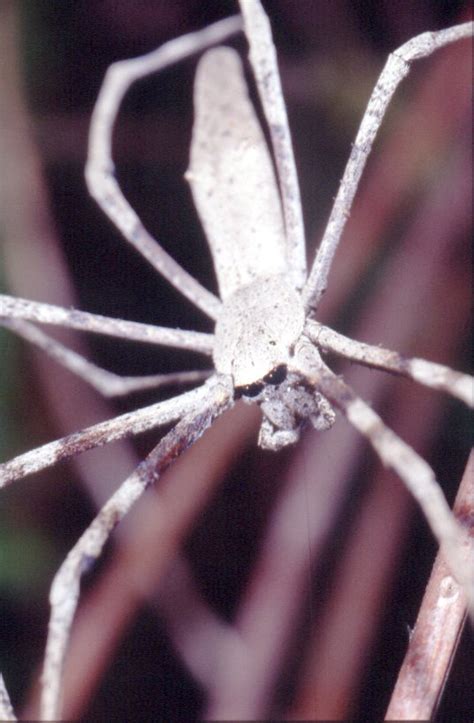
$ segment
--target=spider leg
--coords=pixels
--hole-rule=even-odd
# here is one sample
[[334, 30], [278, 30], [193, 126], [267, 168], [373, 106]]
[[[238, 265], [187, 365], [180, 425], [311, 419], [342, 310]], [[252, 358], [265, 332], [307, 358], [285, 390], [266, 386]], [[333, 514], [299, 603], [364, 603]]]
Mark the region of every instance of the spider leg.
[[[36, 448], [0, 465], [0, 488], [16, 480], [53, 465], [60, 460], [66, 459], [86, 451], [175, 421], [200, 404], [206, 404], [208, 399], [223, 394], [223, 384], [222, 377], [213, 376], [201, 387], [172, 398], [116, 417]], [[226, 399], [232, 397], [230, 389], [226, 389], [225, 395]]]
[[470, 614], [474, 617], [474, 573], [464, 556], [463, 529], [456, 521], [431, 468], [414, 450], [385, 425], [379, 416], [340, 378], [336, 375], [321, 361], [317, 352], [313, 347], [304, 342], [299, 345], [295, 358], [295, 363], [312, 384], [344, 414], [348, 420], [370, 443], [385, 466], [395, 471], [418, 503], [438, 543], [452, 573], [465, 593]]
[[249, 56], [255, 78], [260, 99], [268, 126], [275, 158], [282, 201], [286, 235], [288, 267], [294, 278], [295, 287], [301, 290], [307, 278], [305, 236], [300, 193], [285, 103], [282, 91], [275, 46], [273, 42], [270, 24], [259, 0], [240, 0], [241, 11], [243, 16], [245, 33], [250, 47]]
[[181, 293], [211, 318], [216, 319], [221, 307], [221, 301], [202, 286], [170, 257], [145, 228], [135, 212], [125, 198], [114, 175], [114, 164], [112, 158], [112, 138], [113, 126], [123, 97], [133, 82], [221, 41], [240, 30], [242, 23], [240, 16], [232, 16], [194, 33], [190, 33], [170, 41], [151, 53], [132, 59], [116, 62], [109, 67], [93, 111], [89, 136], [88, 158], [86, 168], [86, 180], [89, 191], [105, 213], [131, 244]]
[[426, 57], [444, 45], [472, 35], [474, 31], [474, 23], [468, 22], [447, 29], [435, 32], [426, 32], [410, 40], [390, 55], [372, 93], [356, 137], [325, 231], [309, 276], [303, 291], [303, 300], [309, 313], [314, 313], [327, 286], [329, 272], [334, 256], [351, 209], [352, 204], [366, 162], [388, 106], [400, 82], [408, 75], [411, 65], [415, 60]]
[[0, 319], [21, 319], [35, 322], [55, 325], [137, 341], [192, 350], [206, 354], [212, 354], [213, 340], [212, 335], [192, 331], [173, 329], [107, 317], [73, 309], [67, 309], [57, 306], [0, 294]]
[[443, 365], [417, 358], [407, 358], [393, 351], [355, 341], [317, 322], [309, 320], [306, 325], [305, 332], [312, 341], [323, 350], [335, 353], [364, 365], [403, 375], [431, 388], [446, 392], [459, 399], [470, 407], [474, 407], [474, 377], [455, 371]]
[[124, 396], [134, 392], [157, 388], [172, 385], [181, 385], [202, 382], [211, 375], [209, 371], [184, 371], [173, 373], [139, 376], [121, 376], [100, 367], [91, 362], [84, 357], [43, 332], [33, 324], [20, 320], [0, 320], [0, 325], [10, 330], [22, 338], [41, 349], [58, 363], [89, 384], [105, 397], [111, 397]]
[[41, 719], [52, 720], [60, 718], [59, 704], [63, 665], [71, 627], [79, 597], [81, 576], [99, 556], [112, 531], [150, 484], [157, 481], [170, 464], [186, 449], [200, 438], [204, 432], [232, 403], [230, 394], [220, 385], [214, 385], [213, 389], [208, 391], [203, 410], [198, 411], [200, 404], [194, 404], [182, 419], [160, 442], [149, 455], [122, 484], [103, 507], [70, 552], [54, 578], [50, 593], [51, 610], [42, 679]]

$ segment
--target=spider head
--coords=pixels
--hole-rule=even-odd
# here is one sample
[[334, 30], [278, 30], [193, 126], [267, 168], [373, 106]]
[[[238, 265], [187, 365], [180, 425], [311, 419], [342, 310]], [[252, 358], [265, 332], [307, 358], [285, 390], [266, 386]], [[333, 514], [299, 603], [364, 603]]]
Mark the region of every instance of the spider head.
[[241, 398], [248, 403], [255, 403], [260, 406], [263, 416], [259, 436], [259, 447], [276, 451], [298, 441], [302, 428], [309, 423], [320, 432], [330, 428], [335, 420], [335, 413], [327, 399], [312, 387], [302, 375], [294, 371], [289, 371], [286, 365], [280, 365], [267, 375], [263, 381], [235, 389], [235, 398]]
[[254, 398], [260, 395], [267, 385], [278, 386], [283, 382], [284, 382], [287, 376], [287, 368], [286, 364], [281, 364], [265, 375], [262, 381], [255, 382], [251, 384], [235, 388], [235, 398], [238, 399], [244, 396], [248, 398]]

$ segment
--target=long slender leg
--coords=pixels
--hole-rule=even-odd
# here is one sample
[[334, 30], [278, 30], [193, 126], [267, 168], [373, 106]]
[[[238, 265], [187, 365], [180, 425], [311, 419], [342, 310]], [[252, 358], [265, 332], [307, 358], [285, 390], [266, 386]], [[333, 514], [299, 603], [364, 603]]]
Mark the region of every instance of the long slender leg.
[[66, 309], [53, 305], [0, 294], [0, 318], [11, 319], [20, 319], [47, 324], [58, 325], [79, 330], [165, 346], [187, 349], [206, 354], [211, 354], [213, 346], [213, 336], [198, 332], [167, 328], [107, 317], [73, 309]]
[[20, 320], [0, 320], [0, 325], [10, 330], [22, 338], [38, 347], [60, 364], [89, 384], [105, 397], [114, 397], [127, 395], [135, 392], [173, 385], [179, 385], [192, 384], [205, 381], [210, 375], [211, 371], [185, 371], [163, 374], [136, 376], [121, 376], [98, 366], [43, 332], [33, 324]]
[[246, 35], [250, 48], [250, 60], [257, 84], [258, 91], [268, 125], [277, 168], [283, 208], [287, 241], [287, 254], [289, 266], [296, 288], [301, 289], [305, 283], [307, 275], [305, 237], [299, 186], [285, 104], [282, 91], [275, 48], [273, 42], [270, 24], [259, 0], [240, 0]]
[[452, 573], [465, 592], [471, 614], [474, 618], [474, 571], [469, 569], [464, 558], [463, 531], [456, 521], [431, 468], [416, 452], [383, 423], [381, 419], [347, 384], [324, 365], [314, 347], [304, 343], [297, 350], [295, 365], [315, 388], [339, 408], [353, 426], [367, 438], [385, 466], [395, 471], [419, 504], [438, 543]]
[[371, 96], [350, 155], [323, 238], [320, 245], [308, 279], [303, 291], [303, 299], [308, 312], [314, 313], [326, 288], [331, 264], [347, 220], [360, 179], [375, 138], [388, 106], [399, 83], [408, 75], [411, 65], [415, 60], [428, 56], [437, 49], [447, 44], [472, 35], [474, 30], [474, 23], [469, 22], [436, 32], [426, 32], [410, 40], [390, 55]]
[[211, 318], [216, 319], [222, 303], [175, 262], [148, 232], [122, 193], [114, 175], [114, 164], [112, 158], [112, 138], [113, 126], [123, 97], [133, 82], [159, 70], [226, 38], [240, 30], [242, 25], [241, 18], [236, 16], [218, 22], [200, 31], [182, 36], [166, 43], [155, 51], [137, 58], [114, 63], [108, 69], [93, 112], [89, 137], [89, 146], [86, 170], [86, 180], [90, 192], [106, 214], [130, 243], [180, 292]]
[[209, 390], [201, 412], [196, 405], [161, 441], [148, 456], [125, 481], [104, 506], [70, 552], [56, 575], [51, 588], [50, 597], [51, 610], [42, 679], [41, 718], [47, 720], [60, 720], [60, 700], [63, 665], [72, 624], [79, 598], [81, 576], [94, 560], [98, 558], [111, 532], [151, 483], [156, 482], [170, 464], [187, 448], [200, 438], [204, 432], [232, 403], [229, 391], [218, 385]]
[[455, 371], [443, 365], [416, 358], [407, 358], [395, 352], [382, 348], [355, 341], [333, 330], [314, 321], [308, 321], [305, 328], [305, 332], [314, 343], [323, 350], [335, 353], [364, 365], [403, 375], [431, 388], [446, 392], [458, 398], [469, 406], [474, 408], [474, 377]]
[[203, 404], [216, 388], [223, 388], [219, 377], [212, 377], [205, 384], [198, 388], [175, 397], [111, 419], [41, 446], [0, 465], [0, 488], [16, 480], [51, 466], [58, 462], [86, 451], [175, 421], [199, 404]]

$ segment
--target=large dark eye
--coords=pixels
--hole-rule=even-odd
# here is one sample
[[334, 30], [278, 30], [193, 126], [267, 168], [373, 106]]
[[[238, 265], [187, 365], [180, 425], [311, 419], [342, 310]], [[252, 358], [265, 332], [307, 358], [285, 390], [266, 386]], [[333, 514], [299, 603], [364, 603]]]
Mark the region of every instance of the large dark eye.
[[266, 384], [277, 385], [281, 384], [286, 378], [287, 374], [287, 365], [282, 364], [271, 370], [268, 374], [264, 376], [263, 380]]
[[235, 389], [234, 396], [237, 399], [241, 398], [242, 396], [253, 397], [257, 396], [263, 390], [265, 386], [263, 382], [258, 382], [242, 386]]

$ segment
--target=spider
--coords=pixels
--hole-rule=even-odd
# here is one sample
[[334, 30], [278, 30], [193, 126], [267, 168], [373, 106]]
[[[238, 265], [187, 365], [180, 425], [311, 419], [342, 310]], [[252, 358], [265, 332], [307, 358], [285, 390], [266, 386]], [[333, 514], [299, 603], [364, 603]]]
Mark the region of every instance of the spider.
[[330, 267], [366, 161], [389, 101], [414, 60], [473, 32], [471, 23], [416, 37], [391, 55], [370, 99], [325, 232], [311, 270], [307, 273], [300, 199], [288, 127], [269, 24], [258, 0], [241, 0], [241, 10], [254, 74], [272, 145], [278, 184], [267, 145], [248, 97], [239, 58], [232, 49], [220, 47], [205, 52], [198, 66], [195, 88], [195, 123], [187, 178], [211, 249], [219, 287], [218, 299], [176, 264], [148, 233], [118, 187], [111, 158], [111, 132], [120, 102], [132, 81], [223, 40], [242, 27], [238, 16], [168, 43], [146, 57], [113, 65], [107, 75], [92, 120], [86, 176], [89, 190], [128, 241], [189, 300], [216, 322], [214, 335], [127, 322], [1, 295], [0, 312], [4, 325], [45, 349], [60, 362], [105, 390], [112, 386], [121, 391], [150, 387], [155, 384], [196, 381], [207, 375], [192, 373], [120, 381], [105, 374], [40, 331], [33, 323], [53, 324], [199, 352], [213, 359], [215, 372], [197, 389], [102, 423], [22, 455], [0, 466], [1, 485], [42, 469], [72, 455], [145, 430], [176, 422], [174, 427], [109, 500], [62, 564], [51, 589], [51, 614], [43, 675], [42, 717], [58, 717], [63, 661], [78, 600], [81, 574], [90, 560], [97, 558], [114, 527], [151, 483], [222, 414], [240, 398], [262, 410], [259, 445], [275, 452], [298, 440], [302, 426], [308, 422], [321, 432], [332, 427], [336, 408], [367, 438], [386, 465], [394, 468], [420, 503], [454, 575], [466, 591], [471, 609], [474, 604], [473, 582], [460, 553], [462, 535], [426, 462], [384, 425], [380, 418], [325, 364], [319, 352], [332, 352], [361, 363], [398, 373], [455, 396], [472, 406], [472, 379], [443, 366], [358, 343], [316, 322], [315, 314], [327, 284]]

